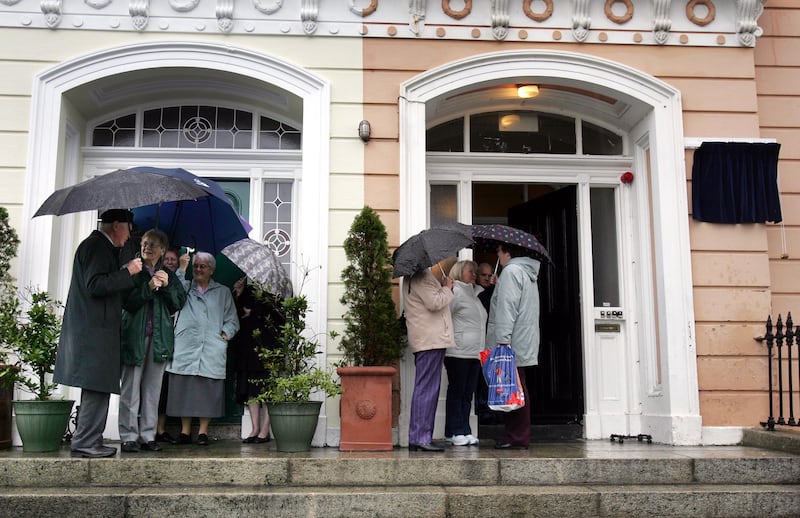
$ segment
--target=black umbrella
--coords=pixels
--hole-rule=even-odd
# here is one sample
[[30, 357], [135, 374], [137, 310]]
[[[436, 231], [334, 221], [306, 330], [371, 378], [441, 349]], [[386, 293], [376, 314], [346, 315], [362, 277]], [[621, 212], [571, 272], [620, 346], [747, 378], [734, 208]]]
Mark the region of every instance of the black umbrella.
[[498, 224], [490, 224], [486, 225], [472, 225], [472, 236], [477, 246], [485, 250], [492, 250], [496, 249], [497, 244], [501, 242], [522, 247], [528, 250], [528, 255], [542, 262], [552, 262], [546, 249], [538, 240], [535, 236], [522, 230], [504, 225]]
[[170, 170], [162, 170], [148, 167], [147, 170], [128, 169], [114, 171], [56, 191], [48, 197], [35, 213], [34, 217], [45, 215], [58, 215], [91, 210], [101, 211], [114, 208], [131, 208], [177, 200], [191, 200], [210, 195], [203, 188], [203, 179], [187, 173], [194, 178], [190, 180], [163, 173]]
[[407, 275], [411, 275], [432, 266], [442, 260], [456, 255], [460, 249], [472, 246], [473, 240], [469, 234], [468, 227], [464, 225], [447, 225], [424, 230], [403, 242], [394, 252], [392, 257], [394, 278]]

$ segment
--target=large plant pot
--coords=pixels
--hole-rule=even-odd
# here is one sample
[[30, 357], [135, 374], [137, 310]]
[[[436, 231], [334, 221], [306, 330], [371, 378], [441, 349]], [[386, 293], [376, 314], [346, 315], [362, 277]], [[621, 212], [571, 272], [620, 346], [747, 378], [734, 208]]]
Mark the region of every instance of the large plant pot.
[[7, 387], [0, 384], [0, 450], [10, 448], [12, 444], [12, 440], [11, 436], [12, 430], [12, 407], [13, 387]]
[[341, 367], [336, 370], [341, 380], [342, 392], [340, 405], [341, 433], [339, 450], [344, 451], [388, 451], [393, 449], [392, 434], [392, 379], [396, 372], [395, 367]]
[[29, 400], [13, 401], [14, 412], [16, 416], [17, 429], [23, 444], [23, 452], [43, 452], [56, 451], [60, 449], [62, 439], [65, 433], [75, 400], [49, 400], [45, 401]]
[[296, 452], [309, 451], [317, 425], [322, 401], [311, 401], [296, 403], [267, 403], [272, 431], [276, 441], [276, 450], [284, 452]]

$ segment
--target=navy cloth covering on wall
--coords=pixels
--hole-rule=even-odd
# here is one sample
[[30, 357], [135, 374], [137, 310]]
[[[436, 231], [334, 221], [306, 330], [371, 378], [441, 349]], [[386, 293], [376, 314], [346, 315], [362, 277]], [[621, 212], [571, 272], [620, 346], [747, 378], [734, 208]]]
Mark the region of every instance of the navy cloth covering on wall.
[[692, 178], [693, 218], [700, 221], [716, 223], [763, 223], [767, 221], [780, 222], [782, 218], [777, 181], [777, 168], [780, 143], [749, 143], [705, 142], [695, 151]]

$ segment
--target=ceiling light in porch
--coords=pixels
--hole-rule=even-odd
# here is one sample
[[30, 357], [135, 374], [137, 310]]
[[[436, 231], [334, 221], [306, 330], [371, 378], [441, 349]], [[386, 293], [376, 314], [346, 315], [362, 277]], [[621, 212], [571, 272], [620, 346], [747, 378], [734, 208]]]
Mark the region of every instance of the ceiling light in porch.
[[539, 95], [539, 89], [538, 85], [517, 85], [517, 93], [518, 97], [524, 99], [531, 98], [535, 97]]

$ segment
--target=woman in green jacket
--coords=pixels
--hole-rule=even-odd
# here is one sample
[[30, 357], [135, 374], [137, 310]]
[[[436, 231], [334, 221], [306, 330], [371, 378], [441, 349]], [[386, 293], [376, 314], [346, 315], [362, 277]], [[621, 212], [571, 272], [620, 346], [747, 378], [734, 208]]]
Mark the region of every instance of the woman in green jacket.
[[135, 287], [123, 298], [121, 357], [122, 367], [118, 425], [123, 452], [156, 451], [161, 449], [155, 440], [159, 400], [164, 370], [173, 353], [174, 336], [172, 315], [182, 307], [186, 299], [186, 293], [180, 281], [173, 272], [162, 266], [162, 259], [167, 247], [167, 236], [159, 230], [149, 230], [142, 236], [140, 253], [143, 269], [133, 279]]

